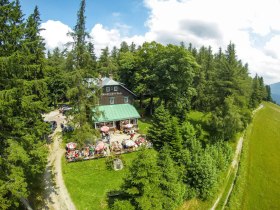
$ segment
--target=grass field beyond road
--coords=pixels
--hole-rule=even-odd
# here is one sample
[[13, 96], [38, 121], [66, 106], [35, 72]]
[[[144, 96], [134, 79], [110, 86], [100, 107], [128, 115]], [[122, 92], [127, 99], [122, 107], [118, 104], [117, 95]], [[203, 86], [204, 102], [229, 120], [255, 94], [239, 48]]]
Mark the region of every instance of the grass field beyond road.
[[260, 210], [271, 210], [280, 208], [280, 152], [280, 107], [269, 103], [265, 103], [265, 107], [256, 114], [252, 125], [249, 129], [245, 140], [247, 144], [244, 148], [245, 157], [241, 161], [242, 166], [233, 195], [230, 202], [230, 209], [239, 210], [237, 209]]

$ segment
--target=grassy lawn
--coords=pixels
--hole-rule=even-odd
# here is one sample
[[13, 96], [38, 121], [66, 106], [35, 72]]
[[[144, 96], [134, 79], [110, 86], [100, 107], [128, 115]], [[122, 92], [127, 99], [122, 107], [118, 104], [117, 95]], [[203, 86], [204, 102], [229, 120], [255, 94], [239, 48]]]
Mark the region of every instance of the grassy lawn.
[[64, 180], [67, 188], [74, 203], [77, 209], [83, 210], [106, 209], [108, 208], [107, 204], [107, 200], [106, 193], [112, 190], [118, 189], [122, 183], [122, 179], [128, 171], [128, 167], [132, 162], [136, 156], [137, 152], [122, 155], [126, 165], [123, 170], [119, 171], [107, 170], [105, 163], [105, 158], [95, 160], [83, 161], [85, 162], [68, 163], [67, 164], [63, 157], [63, 162], [62, 167]]
[[138, 119], [139, 133], [143, 134], [147, 134], [148, 130], [151, 125], [151, 118], [140, 118], [142, 119]]
[[261, 210], [274, 209], [279, 209], [280, 203], [280, 164], [279, 166], [280, 158], [279, 152], [280, 150], [280, 107], [269, 103], [265, 103], [265, 107], [257, 113], [250, 128], [248, 130], [245, 140], [245, 145], [241, 161], [241, 166], [237, 182], [230, 200], [229, 208], [234, 210], [239, 209]]

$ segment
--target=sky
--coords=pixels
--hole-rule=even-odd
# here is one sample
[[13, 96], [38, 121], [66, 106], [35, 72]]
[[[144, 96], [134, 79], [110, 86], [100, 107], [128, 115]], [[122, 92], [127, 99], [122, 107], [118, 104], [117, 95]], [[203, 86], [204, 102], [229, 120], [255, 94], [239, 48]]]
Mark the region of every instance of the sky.
[[[121, 42], [125, 41], [129, 43], [133, 42], [139, 45], [146, 41], [155, 41], [165, 44], [178, 44], [183, 41], [187, 46], [190, 42], [197, 48], [204, 46], [211, 46], [215, 53], [220, 46], [224, 51], [227, 45], [232, 41], [236, 46], [236, 51], [239, 59], [249, 64], [249, 70], [252, 77], [256, 74], [263, 77], [266, 84], [271, 84], [280, 81], [280, 0], [86, 0], [86, 27], [92, 38], [96, 50], [96, 54], [100, 55], [101, 50], [107, 46], [111, 49], [115, 46], [119, 47]], [[26, 17], [31, 14], [36, 4], [39, 8], [42, 22], [41, 27], [46, 29], [40, 32], [46, 43], [46, 48], [51, 50], [57, 47], [63, 48], [64, 45], [72, 39], [66, 35], [74, 27], [77, 19], [77, 13], [80, 4], [80, 0], [21, 0], [22, 9]]]

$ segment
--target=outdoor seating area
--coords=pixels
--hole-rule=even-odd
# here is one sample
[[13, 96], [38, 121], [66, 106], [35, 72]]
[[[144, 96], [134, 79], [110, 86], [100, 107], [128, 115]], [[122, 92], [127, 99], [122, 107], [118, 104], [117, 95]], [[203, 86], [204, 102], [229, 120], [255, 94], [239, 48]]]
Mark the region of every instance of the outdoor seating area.
[[123, 135], [106, 132], [101, 131], [103, 135], [101, 140], [97, 141], [96, 144], [90, 144], [86, 146], [81, 149], [77, 149], [77, 144], [73, 142], [67, 143], [65, 148], [66, 150], [65, 156], [67, 161], [71, 162], [94, 159], [109, 156], [115, 154], [121, 154], [136, 151], [142, 146], [149, 148], [151, 148], [152, 144], [146, 140], [145, 136], [138, 135], [134, 140], [135, 133], [129, 135], [123, 134]]

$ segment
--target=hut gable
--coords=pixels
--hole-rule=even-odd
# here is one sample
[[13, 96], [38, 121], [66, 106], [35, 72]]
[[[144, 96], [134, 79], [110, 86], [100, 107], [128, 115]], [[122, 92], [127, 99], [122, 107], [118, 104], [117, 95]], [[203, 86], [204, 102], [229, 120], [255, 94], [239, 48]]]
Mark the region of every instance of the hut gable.
[[125, 104], [132, 104], [136, 96], [133, 92], [126, 88], [123, 84], [112, 79], [107, 77], [105, 77], [100, 79], [99, 85], [102, 89], [101, 98], [99, 104], [102, 105]]

